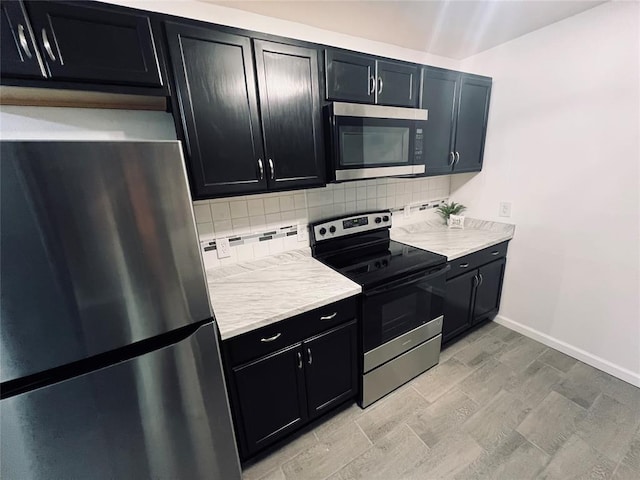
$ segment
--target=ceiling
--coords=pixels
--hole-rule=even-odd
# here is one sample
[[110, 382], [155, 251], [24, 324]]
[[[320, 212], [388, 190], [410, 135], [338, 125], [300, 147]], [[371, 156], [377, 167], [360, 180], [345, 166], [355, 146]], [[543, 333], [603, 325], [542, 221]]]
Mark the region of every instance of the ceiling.
[[562, 1], [494, 0], [381, 1], [359, 0], [344, 1], [326, 0], [295, 0], [283, 1], [261, 0], [239, 0], [231, 1], [203, 0], [208, 2], [343, 33], [456, 59], [462, 59], [606, 2], [600, 1], [566, 0]]

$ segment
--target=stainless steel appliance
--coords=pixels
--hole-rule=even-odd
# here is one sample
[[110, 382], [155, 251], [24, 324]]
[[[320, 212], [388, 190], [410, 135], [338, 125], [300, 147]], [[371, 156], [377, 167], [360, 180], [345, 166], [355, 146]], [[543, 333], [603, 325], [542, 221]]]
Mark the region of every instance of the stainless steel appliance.
[[421, 174], [425, 172], [424, 155], [424, 133], [428, 116], [428, 110], [408, 108], [335, 102], [327, 107], [328, 132], [330, 144], [329, 150], [333, 165], [334, 180], [342, 181], [391, 176], [401, 176]]
[[363, 286], [363, 296], [360, 315], [363, 358], [361, 371], [362, 377], [360, 405], [364, 408], [426, 370], [437, 364], [439, 360], [444, 305], [446, 272], [450, 269], [444, 256], [390, 240], [391, 214], [388, 210], [349, 216], [316, 223], [311, 227], [313, 256]]
[[0, 367], [0, 477], [7, 479], [89, 478], [94, 479], [241, 479], [215, 328], [211, 313], [179, 142], [2, 142], [0, 146], [0, 284], [2, 325]]

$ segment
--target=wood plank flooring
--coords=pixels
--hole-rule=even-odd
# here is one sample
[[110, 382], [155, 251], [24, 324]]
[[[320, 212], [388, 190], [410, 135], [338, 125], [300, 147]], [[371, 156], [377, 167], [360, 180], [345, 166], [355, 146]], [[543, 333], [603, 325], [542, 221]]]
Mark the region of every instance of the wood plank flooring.
[[489, 323], [444, 350], [438, 365], [365, 410], [354, 404], [345, 408], [275, 452], [245, 467], [243, 474], [245, 480], [345, 480], [358, 479], [404, 480], [433, 479], [487, 480], [561, 479], [640, 480], [640, 389], [495, 323]]

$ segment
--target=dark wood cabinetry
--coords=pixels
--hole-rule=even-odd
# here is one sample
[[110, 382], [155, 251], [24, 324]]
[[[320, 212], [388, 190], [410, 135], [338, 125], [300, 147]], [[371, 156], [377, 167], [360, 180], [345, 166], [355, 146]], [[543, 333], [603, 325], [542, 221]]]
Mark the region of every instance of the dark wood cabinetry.
[[0, 5], [1, 22], [0, 69], [3, 77], [8, 76], [34, 78], [45, 78], [45, 72], [35, 40], [31, 26], [22, 3], [18, 1], [3, 1]]
[[320, 185], [325, 182], [322, 117], [321, 117], [317, 50], [270, 42], [254, 40], [259, 95], [264, 135], [265, 153], [268, 170], [268, 184], [271, 189], [299, 188]]
[[362, 103], [374, 103], [382, 105], [416, 107], [418, 99], [419, 68], [412, 64], [376, 59], [370, 56], [331, 49], [325, 50], [327, 95], [327, 100]]
[[296, 429], [307, 419], [307, 409], [303, 369], [303, 358], [300, 343], [234, 369], [233, 374], [234, 383], [237, 390], [237, 406], [242, 418], [242, 426], [248, 451], [252, 452], [257, 451]]
[[250, 38], [201, 27], [167, 22], [166, 29], [170, 62], [179, 97], [180, 118], [175, 118], [185, 139], [193, 196], [197, 199], [323, 185], [325, 181], [325, 171], [319, 89], [317, 52], [313, 49], [255, 40], [255, 62]]
[[266, 160], [263, 153], [262, 132], [259, 117], [250, 39], [246, 37], [219, 32], [211, 29], [168, 23], [166, 28], [171, 64], [179, 98], [180, 116], [176, 121], [181, 120], [185, 139], [186, 152], [193, 194], [195, 198], [205, 198], [218, 195], [240, 194], [251, 190], [259, 191], [267, 188]]
[[2, 2], [2, 78], [15, 77], [47, 78], [53, 87], [56, 81], [146, 87], [161, 87], [163, 83], [149, 16], [143, 13], [100, 4], [74, 3], [39, 1], [19, 2]]
[[357, 326], [355, 318], [357, 299], [351, 298], [247, 333], [222, 342], [222, 349], [239, 450], [242, 458], [246, 459], [338, 405], [358, 395], [357, 369]]
[[425, 134], [425, 162], [427, 175], [480, 171], [482, 167], [490, 95], [492, 82], [490, 78], [467, 74], [431, 67], [424, 67], [420, 107], [429, 110], [429, 119]]
[[497, 245], [449, 262], [451, 266], [446, 285], [446, 293], [444, 311], [443, 334], [443, 342], [447, 342], [475, 326], [484, 320], [492, 318], [497, 314], [499, 307], [506, 260], [507, 241]]
[[306, 361], [305, 372], [309, 419], [317, 417], [334, 406], [355, 395], [357, 382], [357, 368], [356, 361], [357, 357], [356, 326], [355, 322], [351, 322], [302, 342]]

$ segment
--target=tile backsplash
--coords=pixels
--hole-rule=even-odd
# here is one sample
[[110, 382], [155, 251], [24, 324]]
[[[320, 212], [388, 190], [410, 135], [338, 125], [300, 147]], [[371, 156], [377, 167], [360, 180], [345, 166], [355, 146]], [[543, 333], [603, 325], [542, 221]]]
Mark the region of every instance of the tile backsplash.
[[[450, 176], [439, 176], [430, 178], [408, 179], [385, 178], [328, 185], [322, 188], [198, 201], [194, 202], [194, 209], [205, 268], [255, 259], [288, 250], [308, 247], [308, 224], [327, 218], [379, 209], [401, 209], [408, 205], [418, 205], [448, 198], [450, 190]], [[231, 257], [218, 259], [215, 244], [216, 238], [230, 238]], [[414, 208], [411, 213], [420, 211]]]

